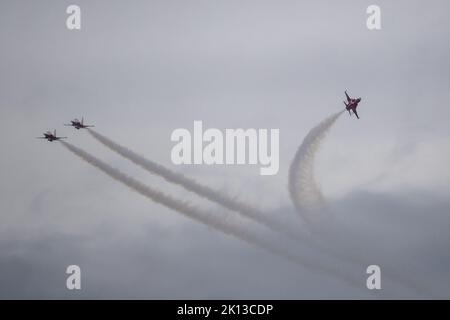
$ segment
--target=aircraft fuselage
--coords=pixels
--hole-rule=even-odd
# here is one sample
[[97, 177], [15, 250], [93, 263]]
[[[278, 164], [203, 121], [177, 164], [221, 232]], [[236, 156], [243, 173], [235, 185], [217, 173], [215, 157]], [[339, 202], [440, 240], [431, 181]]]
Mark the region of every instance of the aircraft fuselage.
[[356, 108], [358, 105], [360, 101], [360, 99], [351, 99], [351, 101], [347, 104], [346, 108], [347, 110], [356, 109]]

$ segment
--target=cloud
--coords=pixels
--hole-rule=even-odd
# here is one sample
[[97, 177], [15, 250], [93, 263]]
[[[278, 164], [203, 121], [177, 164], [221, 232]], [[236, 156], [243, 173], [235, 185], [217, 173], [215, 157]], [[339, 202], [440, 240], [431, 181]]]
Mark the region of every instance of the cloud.
[[[316, 275], [231, 238], [223, 236], [151, 202], [87, 168], [85, 164], [53, 144], [33, 139], [45, 130], [56, 128], [59, 133], [122, 171], [177, 197], [214, 210], [218, 208], [133, 166], [113, 154], [81, 132], [69, 131], [61, 125], [72, 118], [83, 116], [113, 140], [126, 141], [129, 148], [170, 168], [170, 134], [174, 128], [191, 127], [194, 120], [202, 120], [207, 126], [218, 128], [280, 128], [280, 170], [277, 176], [261, 177], [249, 167], [193, 166], [176, 168], [182, 173], [215, 188], [259, 204], [275, 217], [296, 218], [287, 187], [288, 168], [302, 137], [325, 116], [341, 109], [344, 89], [363, 98], [359, 121], [345, 115], [338, 121], [317, 157], [316, 176], [338, 225], [330, 233], [343, 250], [359, 254], [391, 268], [423, 281], [443, 296], [448, 298], [448, 235], [448, 155], [446, 149], [449, 139], [449, 59], [447, 1], [381, 1], [383, 30], [374, 34], [365, 28], [365, 7], [357, 2], [334, 3], [254, 1], [238, 5], [228, 1], [167, 4], [163, 1], [137, 1], [133, 6], [121, 1], [78, 1], [82, 11], [82, 32], [71, 33], [64, 27], [65, 3], [0, 2], [2, 54], [0, 58], [0, 148], [5, 151], [0, 159], [0, 266], [0, 297], [42, 297], [261, 298], [367, 297], [366, 293], [324, 276]], [[64, 284], [66, 265], [79, 262], [85, 275], [82, 293], [67, 293]], [[395, 291], [406, 297], [416, 297], [412, 292], [385, 279], [386, 292]], [[336, 264], [312, 249], [305, 249], [303, 255]], [[354, 271], [366, 281], [363, 266]]]

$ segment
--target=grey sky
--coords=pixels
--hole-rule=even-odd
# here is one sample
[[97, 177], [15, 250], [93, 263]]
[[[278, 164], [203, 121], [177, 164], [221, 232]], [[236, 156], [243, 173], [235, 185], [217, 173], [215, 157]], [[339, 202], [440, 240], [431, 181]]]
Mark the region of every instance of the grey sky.
[[[66, 8], [73, 1], [0, 1], [0, 146], [3, 151], [0, 161], [0, 297], [41, 298], [113, 297], [170, 298], [248, 298], [367, 297], [366, 291], [348, 287], [335, 279], [318, 276], [191, 221], [136, 194], [76, 158], [56, 143], [46, 143], [33, 138], [49, 128], [69, 137], [69, 141], [135, 177], [170, 194], [215, 211], [219, 208], [143, 171], [99, 145], [85, 133], [61, 126], [70, 119], [83, 116], [105, 135], [154, 160], [283, 217], [295, 215], [287, 192], [287, 173], [291, 159], [306, 133], [321, 120], [343, 107], [344, 90], [362, 98], [359, 121], [344, 114], [333, 128], [317, 159], [316, 174], [331, 208], [341, 223], [354, 231], [342, 245], [359, 240], [363, 253], [365, 246], [373, 248], [379, 260], [420, 278], [448, 299], [448, 244], [450, 163], [449, 94], [450, 78], [449, 1], [205, 1], [76, 1], [82, 11], [82, 31], [70, 31], [65, 28]], [[192, 130], [193, 120], [202, 120], [206, 128], [280, 128], [280, 172], [274, 176], [260, 176], [258, 166], [173, 166], [170, 161], [171, 131], [182, 127]], [[79, 294], [66, 291], [64, 268], [70, 264], [81, 264], [85, 287]], [[377, 3], [382, 9], [382, 30], [370, 32], [365, 25], [367, 5]], [[414, 297], [412, 292], [402, 291], [404, 297]], [[314, 253], [305, 253], [307, 259], [315, 259]]]

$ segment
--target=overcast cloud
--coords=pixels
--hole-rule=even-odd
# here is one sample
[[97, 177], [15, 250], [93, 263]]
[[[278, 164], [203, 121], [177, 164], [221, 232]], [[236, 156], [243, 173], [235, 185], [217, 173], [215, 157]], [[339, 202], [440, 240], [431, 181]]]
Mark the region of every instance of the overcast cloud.
[[[76, 117], [95, 124], [97, 131], [152, 160], [265, 210], [275, 218], [301, 221], [289, 198], [288, 179], [289, 164], [307, 132], [322, 120], [343, 108], [344, 90], [362, 99], [358, 121], [344, 113], [332, 128], [316, 159], [315, 173], [327, 202], [327, 211], [335, 218], [322, 227], [330, 232], [316, 234], [330, 250], [342, 251], [400, 274], [427, 287], [421, 293], [383, 277], [383, 298], [450, 297], [449, 284], [450, 163], [450, 90], [449, 1], [441, 1], [207, 1], [77, 1], [82, 13], [82, 30], [69, 32], [65, 25], [67, 1], [0, 1], [0, 10], [0, 222], [0, 298], [369, 298], [381, 296], [365, 289], [365, 265], [345, 265], [346, 271], [361, 280], [361, 289], [333, 277], [314, 272], [192, 221], [135, 193], [74, 156], [59, 144], [33, 139], [48, 129], [69, 137], [68, 141], [150, 186], [226, 218], [236, 215], [142, 170], [96, 142], [88, 133], [61, 126]], [[170, 159], [170, 135], [175, 128], [193, 129], [193, 120], [202, 120], [205, 128], [280, 128], [280, 170], [276, 176], [259, 176], [259, 166], [174, 166]], [[310, 262], [344, 264], [323, 252], [282, 240]], [[369, 31], [366, 27], [366, 7], [374, 2], [382, 8], [382, 31]], [[65, 268], [72, 263], [82, 268], [82, 291], [67, 291]], [[243, 219], [249, 229], [271, 238], [268, 232]]]

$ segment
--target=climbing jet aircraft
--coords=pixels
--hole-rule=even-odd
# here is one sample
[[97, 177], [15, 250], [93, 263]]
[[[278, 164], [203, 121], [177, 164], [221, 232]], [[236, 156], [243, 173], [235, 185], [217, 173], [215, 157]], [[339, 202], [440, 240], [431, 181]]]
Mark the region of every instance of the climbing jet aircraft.
[[351, 117], [351, 112], [353, 112], [359, 120], [359, 118], [356, 109], [358, 105], [361, 100], [361, 98], [355, 98], [357, 99], [352, 98], [351, 99], [345, 90], [346, 99], [347, 97], [347, 102], [344, 101], [344, 103]]

